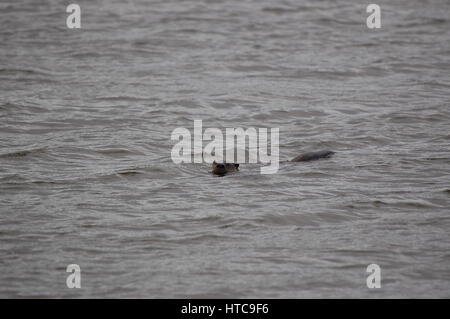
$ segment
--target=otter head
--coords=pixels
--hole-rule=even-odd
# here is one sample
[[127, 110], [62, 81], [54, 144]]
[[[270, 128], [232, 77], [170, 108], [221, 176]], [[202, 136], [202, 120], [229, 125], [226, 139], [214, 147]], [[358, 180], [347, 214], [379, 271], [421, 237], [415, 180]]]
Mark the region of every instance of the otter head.
[[238, 170], [239, 164], [225, 163], [217, 163], [214, 161], [212, 165], [212, 173], [218, 175], [225, 175], [225, 174], [230, 172], [234, 172]]

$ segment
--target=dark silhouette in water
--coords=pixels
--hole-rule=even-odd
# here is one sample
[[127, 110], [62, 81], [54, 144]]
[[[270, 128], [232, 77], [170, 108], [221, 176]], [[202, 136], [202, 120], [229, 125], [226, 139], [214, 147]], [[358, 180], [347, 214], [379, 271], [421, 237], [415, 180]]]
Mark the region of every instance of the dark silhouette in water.
[[[303, 162], [316, 160], [324, 158], [328, 158], [332, 156], [335, 152], [327, 150], [312, 152], [305, 153], [297, 156], [288, 162]], [[239, 170], [239, 164], [233, 163], [217, 163], [214, 161], [212, 165], [212, 173], [218, 175], [222, 176], [230, 172], [235, 172]]]
[[231, 172], [235, 172], [239, 170], [239, 164], [229, 163], [217, 163], [214, 161], [212, 165], [212, 173], [218, 175], [224, 175], [227, 173]]
[[332, 156], [335, 152], [327, 150], [323, 150], [325, 151], [310, 152], [302, 154], [298, 156], [291, 160], [291, 162], [311, 161], [323, 158], [328, 158]]

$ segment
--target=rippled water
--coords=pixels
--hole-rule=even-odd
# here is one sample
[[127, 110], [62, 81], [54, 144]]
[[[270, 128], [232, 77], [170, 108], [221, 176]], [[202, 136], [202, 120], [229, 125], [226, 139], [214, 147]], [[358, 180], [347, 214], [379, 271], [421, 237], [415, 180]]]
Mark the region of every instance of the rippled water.
[[[450, 176], [450, 3], [445, 0], [378, 1], [382, 11], [382, 29], [372, 31], [366, 27], [366, 4], [358, 1], [307, 0], [197, 1], [112, 1], [2, 0], [0, 7], [0, 297], [286, 297], [450, 297]], [[309, 163], [284, 163], [275, 175], [260, 175], [258, 165], [243, 164], [239, 173], [221, 177], [211, 176], [208, 164], [174, 164], [170, 158], [172, 129], [183, 126], [192, 130], [194, 119], [202, 119], [204, 127], [280, 127], [280, 159], [289, 159], [305, 151], [331, 149], [337, 152], [333, 158]], [[72, 1], [81, 5], [81, 30], [67, 30], [65, 8]], [[82, 289], [66, 288], [66, 265], [74, 263], [81, 265]], [[382, 288], [370, 290], [366, 285], [366, 267], [373, 262], [381, 266]]]

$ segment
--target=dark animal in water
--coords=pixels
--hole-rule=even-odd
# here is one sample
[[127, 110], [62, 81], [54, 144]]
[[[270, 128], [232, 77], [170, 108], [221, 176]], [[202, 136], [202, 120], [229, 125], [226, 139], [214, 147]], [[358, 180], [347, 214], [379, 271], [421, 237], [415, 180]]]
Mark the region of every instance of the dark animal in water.
[[[327, 150], [312, 152], [305, 153], [297, 156], [288, 162], [303, 162], [316, 160], [324, 158], [328, 158], [332, 156], [335, 152]], [[239, 164], [233, 163], [217, 163], [214, 161], [212, 165], [212, 173], [214, 174], [223, 176], [224, 175], [231, 172], [235, 172], [239, 170]]]

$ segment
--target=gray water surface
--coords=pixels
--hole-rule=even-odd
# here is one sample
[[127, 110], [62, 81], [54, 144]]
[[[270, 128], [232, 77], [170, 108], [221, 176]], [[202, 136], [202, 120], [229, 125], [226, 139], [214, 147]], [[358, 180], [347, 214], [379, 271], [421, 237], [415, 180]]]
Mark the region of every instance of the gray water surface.
[[[416, 0], [378, 1], [382, 11], [382, 28], [374, 31], [366, 27], [366, 4], [359, 1], [271, 0], [222, 1], [1, 0], [0, 13], [0, 297], [125, 297], [150, 298], [195, 297], [224, 298], [377, 297], [450, 297], [450, 3], [445, 0]], [[219, 177], [210, 174], [208, 164], [174, 164], [171, 159], [171, 132], [178, 127], [193, 129], [193, 119], [202, 119], [204, 127], [279, 127], [281, 160], [286, 160], [306, 151], [329, 149], [336, 151], [334, 158], [307, 163], [282, 163], [278, 174], [260, 175], [258, 165], [242, 164], [240, 173]], [[66, 28], [66, 6], [73, 1], [81, 6], [82, 29]], [[74, 263], [81, 266], [81, 289], [66, 288], [66, 266]], [[381, 267], [382, 288], [368, 290], [366, 267], [374, 262]]]

